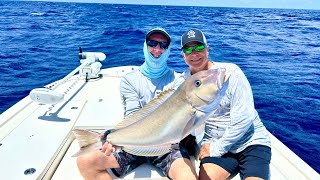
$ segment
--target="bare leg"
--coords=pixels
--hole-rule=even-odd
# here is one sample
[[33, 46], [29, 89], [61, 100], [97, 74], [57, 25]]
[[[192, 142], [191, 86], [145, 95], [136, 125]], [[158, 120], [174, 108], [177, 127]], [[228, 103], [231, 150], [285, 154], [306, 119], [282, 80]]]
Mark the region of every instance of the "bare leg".
[[77, 159], [77, 163], [79, 170], [81, 174], [84, 178], [86, 180], [95, 179], [93, 180], [108, 179], [112, 179], [112, 177], [107, 171], [108, 168], [118, 168], [119, 166], [118, 162], [117, 161], [113, 155], [107, 156], [103, 153], [100, 151], [94, 151], [94, 152], [80, 156]]
[[262, 178], [256, 177], [249, 177], [245, 178], [245, 180], [264, 180]]
[[194, 167], [192, 163], [189, 159], [183, 158], [177, 158], [172, 164], [169, 170], [168, 176], [172, 179], [177, 180], [194, 180], [198, 179], [198, 177]]
[[227, 180], [230, 175], [231, 174], [224, 169], [217, 165], [210, 163], [204, 163], [206, 164], [202, 164], [200, 168], [199, 177], [202, 180]]

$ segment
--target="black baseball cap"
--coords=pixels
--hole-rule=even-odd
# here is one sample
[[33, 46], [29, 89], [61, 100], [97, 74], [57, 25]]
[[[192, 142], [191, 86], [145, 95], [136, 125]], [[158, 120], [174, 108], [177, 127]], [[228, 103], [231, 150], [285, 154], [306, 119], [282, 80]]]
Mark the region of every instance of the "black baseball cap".
[[155, 28], [149, 31], [146, 35], [146, 41], [148, 41], [151, 35], [155, 33], [159, 33], [164, 35], [167, 39], [168, 43], [168, 47], [170, 45], [171, 39], [170, 35], [162, 28], [156, 27], [158, 28]]
[[195, 29], [191, 29], [187, 31], [181, 36], [181, 49], [184, 48], [184, 47], [187, 43], [195, 41], [207, 45], [206, 37], [204, 35], [202, 31]]

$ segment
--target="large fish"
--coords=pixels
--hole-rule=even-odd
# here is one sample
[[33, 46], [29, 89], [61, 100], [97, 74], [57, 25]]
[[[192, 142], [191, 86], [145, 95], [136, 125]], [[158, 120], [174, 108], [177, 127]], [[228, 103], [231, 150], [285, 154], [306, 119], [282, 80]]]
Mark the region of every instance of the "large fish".
[[[115, 146], [119, 146], [128, 153], [140, 156], [157, 156], [162, 155], [170, 151], [171, 145], [179, 142], [185, 137], [191, 133], [205, 121], [208, 117], [218, 106], [228, 83], [228, 78], [224, 69], [211, 69], [196, 73], [189, 78], [176, 90], [169, 90], [162, 93], [156, 98], [132, 115], [126, 118], [112, 129], [111, 133], [107, 135], [106, 140]], [[101, 149], [101, 143], [99, 133], [89, 131], [80, 129], [74, 129], [73, 132], [78, 140], [80, 147], [80, 151], [73, 156], [77, 156], [91, 151]]]

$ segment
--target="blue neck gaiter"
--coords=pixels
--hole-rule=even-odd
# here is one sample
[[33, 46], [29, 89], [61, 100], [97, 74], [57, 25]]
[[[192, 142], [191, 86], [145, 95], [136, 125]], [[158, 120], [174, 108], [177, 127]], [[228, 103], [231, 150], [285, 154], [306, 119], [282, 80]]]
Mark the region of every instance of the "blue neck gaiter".
[[144, 75], [149, 78], [158, 78], [162, 76], [168, 72], [169, 70], [168, 66], [167, 65], [167, 60], [170, 53], [170, 47], [163, 52], [158, 58], [153, 57], [151, 53], [148, 51], [147, 46], [145, 41], [143, 49], [145, 60], [145, 62], [141, 65], [139, 69], [143, 75]]

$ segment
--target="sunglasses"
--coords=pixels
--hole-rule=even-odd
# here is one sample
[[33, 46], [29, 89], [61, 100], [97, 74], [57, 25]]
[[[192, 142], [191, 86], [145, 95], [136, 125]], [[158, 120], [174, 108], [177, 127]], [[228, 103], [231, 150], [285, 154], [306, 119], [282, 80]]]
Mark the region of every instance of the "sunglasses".
[[206, 47], [206, 45], [205, 44], [201, 44], [201, 45], [190, 46], [183, 48], [183, 52], [188, 55], [192, 53], [192, 50], [194, 50], [198, 52], [199, 52], [205, 49]]
[[169, 48], [168, 47], [168, 42], [160, 42], [153, 40], [148, 40], [146, 43], [147, 45], [154, 48], [155, 47], [159, 44], [160, 48], [165, 49]]

